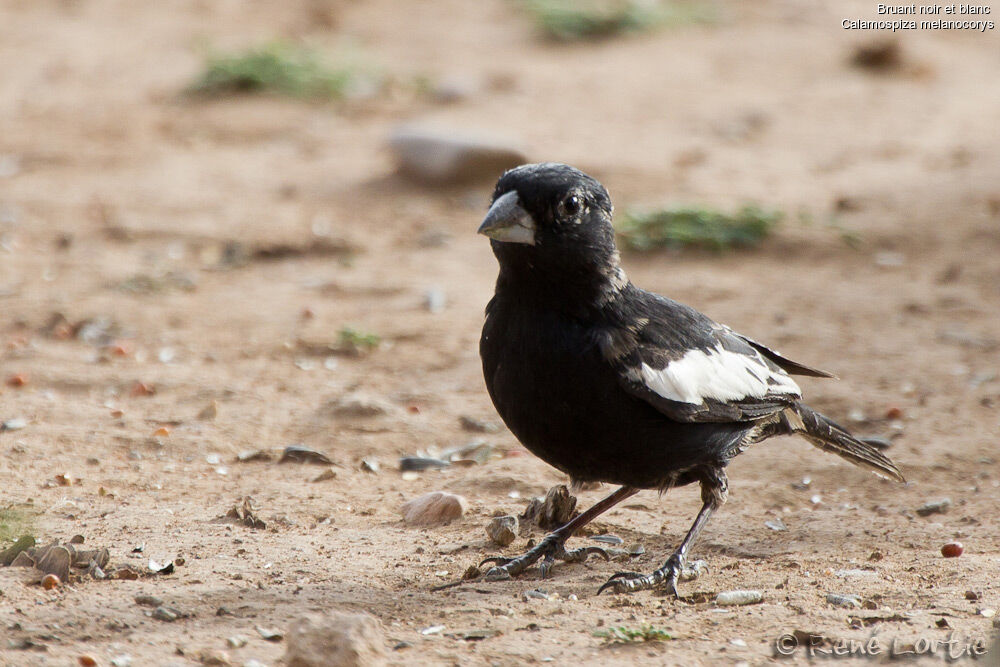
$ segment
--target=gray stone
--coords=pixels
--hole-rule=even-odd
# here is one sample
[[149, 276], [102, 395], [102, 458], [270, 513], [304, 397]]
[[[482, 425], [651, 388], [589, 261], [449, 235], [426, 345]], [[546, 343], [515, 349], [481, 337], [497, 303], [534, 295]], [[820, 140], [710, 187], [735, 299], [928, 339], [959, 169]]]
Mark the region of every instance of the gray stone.
[[442, 184], [485, 179], [495, 180], [503, 171], [528, 161], [523, 151], [508, 140], [485, 134], [464, 132], [448, 129], [413, 126], [404, 126], [396, 129], [389, 140], [389, 147], [398, 162], [400, 171], [418, 180]]

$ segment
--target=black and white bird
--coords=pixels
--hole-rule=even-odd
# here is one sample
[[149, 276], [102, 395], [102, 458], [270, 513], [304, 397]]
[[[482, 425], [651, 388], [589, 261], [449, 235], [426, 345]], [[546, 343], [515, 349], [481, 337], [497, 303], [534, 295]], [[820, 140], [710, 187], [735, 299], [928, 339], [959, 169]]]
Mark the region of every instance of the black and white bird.
[[516, 558], [493, 557], [487, 580], [515, 577], [538, 560], [544, 577], [556, 559], [576, 562], [602, 550], [592, 547], [566, 551], [565, 542], [576, 530], [619, 502], [645, 488], [661, 491], [698, 481], [704, 505], [683, 541], [662, 567], [649, 574], [619, 572], [600, 589], [622, 592], [663, 587], [677, 594], [677, 581], [697, 576], [697, 568], [687, 566], [688, 551], [713, 512], [726, 501], [728, 484], [725, 470], [730, 460], [753, 444], [775, 435], [800, 434], [819, 448], [892, 479], [904, 481], [898, 467], [879, 450], [801, 402], [801, 390], [791, 376], [834, 377], [828, 373], [799, 364], [705, 316], [693, 308], [634, 286], [621, 267], [612, 225], [612, 202], [606, 189], [595, 179], [563, 163], [523, 164], [503, 174], [496, 186], [491, 206], [478, 231], [489, 238], [500, 268], [495, 293], [488, 305], [480, 345], [485, 382], [496, 409], [513, 434], [534, 454], [568, 475], [575, 484], [598, 481], [620, 485], [618, 490], [546, 537], [538, 545]]

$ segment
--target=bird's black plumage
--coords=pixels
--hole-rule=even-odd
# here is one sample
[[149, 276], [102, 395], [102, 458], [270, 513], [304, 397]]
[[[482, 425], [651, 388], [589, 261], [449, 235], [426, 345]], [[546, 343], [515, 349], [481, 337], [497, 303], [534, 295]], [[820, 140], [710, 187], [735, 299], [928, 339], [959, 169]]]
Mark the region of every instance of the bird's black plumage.
[[[607, 500], [612, 504], [641, 488], [665, 489], [697, 481], [702, 485], [706, 505], [684, 543], [664, 567], [648, 577], [629, 573], [608, 584], [618, 591], [675, 583], [683, 570], [685, 551], [713, 510], [725, 501], [727, 461], [751, 444], [776, 434], [801, 433], [819, 447], [893, 478], [903, 479], [895, 465], [884, 455], [801, 403], [801, 392], [789, 374], [832, 377], [827, 373], [799, 364], [715, 322], [694, 309], [636, 287], [628, 281], [615, 246], [610, 195], [598, 181], [567, 165], [549, 163], [520, 166], [504, 174], [497, 184], [491, 208], [479, 231], [489, 237], [500, 268], [494, 296], [487, 307], [480, 348], [486, 384], [494, 405], [509, 428], [530, 451], [579, 482], [601, 480], [626, 487]], [[514, 575], [542, 556], [547, 566], [554, 557], [573, 557], [562, 545], [578, 524], [562, 528], [521, 559], [499, 559], [491, 578]]]

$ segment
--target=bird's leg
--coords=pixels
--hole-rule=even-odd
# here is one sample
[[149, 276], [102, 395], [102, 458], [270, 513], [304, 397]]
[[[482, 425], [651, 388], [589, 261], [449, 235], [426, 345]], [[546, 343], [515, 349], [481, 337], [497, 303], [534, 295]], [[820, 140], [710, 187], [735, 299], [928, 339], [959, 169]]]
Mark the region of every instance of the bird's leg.
[[522, 555], [515, 558], [507, 558], [498, 556], [490, 557], [480, 563], [480, 567], [489, 562], [496, 564], [485, 573], [485, 579], [489, 581], [505, 580], [517, 576], [541, 558], [540, 571], [544, 579], [557, 558], [567, 562], [582, 562], [590, 555], [594, 554], [609, 558], [605, 550], [595, 546], [589, 546], [567, 551], [564, 546], [567, 539], [579, 529], [621, 501], [637, 493], [639, 489], [623, 486], [553, 532], [547, 535], [534, 547]]
[[633, 572], [619, 572], [612, 576], [598, 591], [598, 595], [605, 590], [621, 593], [665, 587], [678, 598], [677, 582], [697, 578], [706, 568], [704, 561], [695, 561], [688, 566], [686, 559], [689, 550], [715, 510], [725, 503], [728, 493], [728, 479], [722, 467], [707, 468], [702, 474], [700, 478], [703, 506], [681, 544], [668, 559], [663, 566], [649, 575]]

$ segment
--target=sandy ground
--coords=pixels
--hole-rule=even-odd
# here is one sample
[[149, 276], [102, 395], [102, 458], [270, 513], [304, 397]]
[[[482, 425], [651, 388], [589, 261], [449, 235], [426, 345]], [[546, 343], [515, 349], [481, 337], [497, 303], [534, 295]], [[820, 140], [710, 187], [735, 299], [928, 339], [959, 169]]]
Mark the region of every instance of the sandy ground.
[[[28, 582], [23, 569], [0, 569], [0, 665], [67, 665], [90, 653], [100, 664], [128, 654], [136, 665], [193, 664], [208, 651], [226, 650], [232, 663], [280, 664], [284, 643], [264, 641], [256, 626], [284, 629], [303, 612], [362, 609], [381, 619], [391, 660], [399, 664], [770, 664], [777, 636], [797, 630], [837, 639], [876, 637], [884, 649], [932, 640], [988, 641], [1000, 596], [998, 323], [1000, 319], [1000, 119], [997, 34], [922, 32], [902, 36], [904, 68], [878, 75], [849, 66], [853, 45], [874, 35], [840, 29], [843, 17], [874, 18], [874, 2], [721, 4], [721, 21], [589, 45], [548, 45], [511, 2], [249, 1], [3, 0], [0, 4], [0, 155], [0, 371], [28, 382], [0, 388], [0, 419], [26, 419], [25, 429], [0, 434], [0, 507], [18, 511], [41, 541], [85, 535], [87, 545], [109, 548], [113, 566], [185, 558], [174, 574], [124, 581], [79, 581], [52, 593]], [[595, 597], [596, 588], [617, 569], [653, 570], [678, 542], [698, 508], [696, 489], [643, 494], [603, 517], [597, 527], [645, 548], [632, 562], [561, 565], [543, 582], [534, 571], [517, 581], [431, 590], [493, 552], [483, 527], [496, 511], [520, 513], [529, 498], [565, 480], [539, 460], [524, 455], [509, 432], [464, 432], [460, 416], [498, 423], [481, 380], [476, 341], [496, 270], [487, 242], [474, 234], [493, 184], [430, 190], [397, 178], [383, 141], [397, 123], [416, 119], [515, 137], [533, 158], [572, 162], [602, 178], [620, 206], [677, 201], [729, 207], [752, 200], [788, 213], [776, 236], [757, 250], [724, 255], [654, 253], [624, 257], [633, 281], [683, 301], [842, 380], [801, 382], [811, 404], [864, 433], [885, 435], [910, 484], [891, 485], [793, 439], [771, 440], [732, 463], [731, 496], [694, 551], [712, 570], [682, 587], [683, 601], [651, 593]], [[476, 84], [469, 99], [447, 106], [402, 93], [338, 106], [253, 97], [194, 103], [177, 96], [200, 68], [202, 48], [249, 46], [274, 37], [301, 38], [333, 53], [347, 42], [395, 77], [465, 78]], [[478, 466], [429, 472], [405, 481], [395, 467], [400, 455], [461, 445], [476, 437], [511, 455]], [[444, 528], [404, 527], [398, 506], [425, 491], [462, 493], [470, 504], [465, 516]], [[219, 269], [220, 250], [235, 240], [245, 248], [313, 244], [320, 233], [355, 249], [345, 256], [307, 254]], [[333, 458], [335, 479], [313, 482], [323, 467], [234, 460], [244, 449], [276, 451], [298, 441]], [[44, 332], [55, 312], [72, 324], [102, 318], [114, 324], [109, 348]], [[322, 351], [345, 325], [380, 334], [384, 343], [366, 357], [330, 356]], [[646, 624], [667, 631], [673, 641], [608, 647], [595, 630]], [[328, 405], [358, 390], [388, 405], [381, 417], [333, 416]], [[215, 521], [244, 496], [254, 497], [265, 531]], [[163, 623], [133, 601], [138, 594], [154, 594], [191, 617]], [[725, 610], [712, 603], [716, 592], [759, 588], [764, 603]], [[941, 496], [953, 500], [948, 512], [921, 518], [914, 509]], [[858, 594], [863, 608], [832, 607], [827, 593]], [[428, 312], [424, 294], [436, 288], [447, 296], [443, 312]], [[962, 558], [943, 559], [938, 549], [955, 538], [966, 544]], [[383, 465], [377, 474], [361, 470], [361, 459], [374, 455]], [[499, 632], [478, 642], [461, 638], [470, 629]], [[250, 639], [242, 649], [226, 648], [235, 634]], [[584, 506], [608, 490], [582, 492]], [[215, 419], [196, 417], [215, 401]], [[551, 599], [523, 599], [537, 587]], [[156, 393], [135, 396], [135, 382]], [[522, 537], [503, 552], [524, 550]]]

